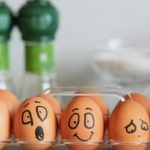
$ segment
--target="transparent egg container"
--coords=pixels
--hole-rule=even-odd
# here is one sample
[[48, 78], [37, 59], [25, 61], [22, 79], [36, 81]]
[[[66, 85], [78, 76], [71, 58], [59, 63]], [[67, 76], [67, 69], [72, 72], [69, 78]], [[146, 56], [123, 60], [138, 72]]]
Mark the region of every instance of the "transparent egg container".
[[[6, 144], [4, 148], [2, 149], [9, 150], [19, 150], [24, 149], [23, 145], [36, 145], [49, 144], [50, 146], [51, 147], [47, 149], [58, 150], [67, 150], [71, 149], [75, 150], [79, 149], [80, 150], [84, 149], [93, 150], [109, 150], [113, 149], [120, 150], [128, 150], [133, 149], [144, 150], [149, 149], [149, 141], [143, 141], [145, 142], [139, 140], [132, 142], [128, 141], [124, 141], [114, 140], [109, 138], [108, 129], [108, 124], [105, 122], [104, 124], [104, 117], [109, 118], [111, 115], [111, 113], [114, 109], [119, 101], [122, 103], [126, 101], [124, 97], [125, 95], [132, 99], [130, 96], [129, 91], [126, 90], [118, 87], [108, 87], [104, 88], [92, 87], [61, 87], [57, 88], [54, 88], [48, 89], [43, 93], [47, 94], [51, 94], [62, 104], [63, 110], [68, 106], [73, 107], [74, 107], [73, 104], [69, 105], [70, 103], [73, 99], [80, 97], [81, 105], [77, 105], [82, 108], [84, 104], [86, 110], [86, 107], [86, 102], [85, 97], [91, 100], [93, 97], [97, 97], [100, 96], [107, 104], [109, 109], [109, 113], [107, 114], [103, 114], [103, 121], [104, 125], [103, 130], [103, 137], [101, 140], [91, 140], [96, 138], [93, 137], [98, 134], [102, 134], [102, 133], [99, 133], [100, 129], [94, 129], [99, 123], [97, 118], [97, 114], [94, 114], [94, 111], [96, 111], [96, 107], [94, 109], [91, 103], [91, 109], [88, 104], [88, 109], [83, 112], [79, 110], [80, 108], [73, 108], [71, 114], [69, 110], [67, 116], [71, 116], [66, 124], [71, 128], [66, 128], [67, 129], [62, 132], [66, 132], [66, 135], [70, 134], [70, 136], [66, 136], [67, 138], [63, 138], [61, 133], [60, 128], [62, 129], [60, 123], [58, 125], [57, 136], [55, 141], [31, 141], [26, 140], [26, 141], [19, 139], [15, 139], [13, 134], [11, 140], [6, 141], [0, 143], [0, 147], [2, 144]], [[94, 120], [94, 124], [91, 124], [89, 120], [90, 117]], [[88, 132], [84, 134], [87, 135], [91, 135], [87, 137], [83, 137], [84, 133], [81, 132]], [[63, 116], [64, 118], [63, 114], [56, 114], [58, 117]], [[73, 117], [76, 119], [72, 121], [71, 123]], [[85, 121], [85, 117], [89, 119]], [[80, 116], [81, 117], [77, 119], [75, 118]], [[131, 129], [131, 133], [133, 129]], [[71, 137], [70, 139], [67, 137]], [[66, 131], [69, 130], [70, 129], [70, 131]], [[83, 120], [84, 117], [84, 122]]]

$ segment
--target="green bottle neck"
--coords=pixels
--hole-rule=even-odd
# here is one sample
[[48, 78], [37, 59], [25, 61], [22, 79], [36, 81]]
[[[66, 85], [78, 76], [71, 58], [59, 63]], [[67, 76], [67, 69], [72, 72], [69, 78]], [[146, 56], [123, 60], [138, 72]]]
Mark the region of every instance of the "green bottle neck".
[[54, 57], [53, 46], [51, 42], [27, 42], [26, 45], [26, 51], [25, 55], [26, 59], [26, 72], [28, 72], [36, 74], [48, 74], [53, 72], [54, 70]]
[[7, 71], [9, 68], [9, 62], [8, 49], [8, 43], [6, 42], [0, 42], [0, 70], [3, 71]]

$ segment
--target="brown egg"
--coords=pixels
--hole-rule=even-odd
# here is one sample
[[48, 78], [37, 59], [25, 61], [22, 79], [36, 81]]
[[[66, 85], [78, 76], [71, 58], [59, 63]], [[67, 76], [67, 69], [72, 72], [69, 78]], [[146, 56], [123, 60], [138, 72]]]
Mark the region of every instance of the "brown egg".
[[57, 117], [57, 121], [59, 125], [60, 119], [60, 117], [62, 112], [62, 108], [58, 100], [51, 94], [41, 94], [40, 97], [41, 97], [48, 101], [51, 105], [52, 106]]
[[99, 96], [94, 96], [94, 94], [98, 94], [99, 93], [91, 92], [79, 92], [79, 94], [89, 94], [87, 95], [83, 96], [91, 99], [97, 104], [98, 104], [98, 105], [102, 111], [102, 112], [104, 116], [105, 127], [106, 125], [107, 127], [108, 122], [109, 110], [107, 103], [106, 104], [105, 99], [104, 101], [102, 97], [98, 95]]
[[[42, 150], [46, 149], [51, 146], [52, 146], [52, 143], [50, 142], [55, 142], [56, 134], [56, 117], [54, 113], [53, 109], [49, 103], [47, 101], [40, 97], [33, 97], [27, 99], [21, 103], [14, 116], [14, 132], [15, 138], [19, 141], [21, 141], [34, 142], [30, 144], [28, 143], [24, 143], [23, 146], [28, 149], [33, 150], [38, 149]], [[43, 143], [46, 142], [48, 143]]]
[[[6, 106], [1, 100], [0, 102], [0, 150], [1, 149], [3, 148], [9, 139], [10, 137], [10, 115]], [[1, 142], [5, 142], [3, 143], [1, 143]]]
[[131, 93], [130, 96], [130, 98], [127, 94], [125, 97], [126, 100], [131, 99], [137, 102], [143, 106], [145, 108], [149, 115], [150, 115], [150, 100], [145, 96], [139, 93]]
[[[71, 101], [64, 111], [61, 118], [60, 131], [63, 139], [68, 142], [72, 143], [73, 141], [74, 145], [70, 144], [70, 148], [75, 150], [80, 149], [85, 149], [92, 150], [96, 149], [98, 145], [94, 144], [91, 142], [98, 143], [103, 141], [104, 127], [104, 122], [102, 113], [100, 109], [96, 103], [90, 99], [86, 97], [76, 97]], [[89, 143], [91, 143], [92, 144], [90, 146]]]
[[7, 90], [0, 90], [0, 100], [4, 102], [5, 103], [7, 108], [8, 108], [8, 112], [9, 111], [11, 115], [13, 115], [19, 105], [19, 101], [15, 94], [14, 94]]
[[[109, 134], [109, 138], [114, 142], [126, 142], [133, 143], [128, 149], [132, 149], [138, 146], [134, 144], [135, 142], [137, 142], [141, 143], [144, 142], [148, 142], [149, 138], [149, 124], [150, 122], [148, 114], [142, 106], [136, 102], [132, 100], [127, 100], [123, 102], [120, 101], [113, 111], [110, 117], [109, 122], [108, 130]], [[126, 146], [118, 145], [114, 147], [116, 148], [114, 149], [121, 150], [125, 150], [127, 147]], [[143, 146], [140, 145], [138, 150], [143, 150], [146, 148], [144, 144]]]

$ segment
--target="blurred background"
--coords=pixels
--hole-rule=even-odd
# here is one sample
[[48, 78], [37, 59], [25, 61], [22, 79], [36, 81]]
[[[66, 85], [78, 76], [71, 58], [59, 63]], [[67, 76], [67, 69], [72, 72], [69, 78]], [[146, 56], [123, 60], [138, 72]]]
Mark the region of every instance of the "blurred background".
[[[149, 87], [148, 83], [149, 77], [149, 57], [145, 60], [148, 60], [142, 64], [141, 63], [148, 55], [150, 44], [150, 21], [149, 17], [150, 11], [149, 7], [150, 1], [146, 0], [143, 1], [139, 0], [128, 0], [124, 1], [120, 0], [112, 0], [114, 1], [106, 0], [105, 1], [99, 0], [52, 0], [52, 2], [60, 13], [60, 23], [55, 42], [54, 43], [55, 47], [56, 69], [58, 80], [58, 84], [62, 86], [79, 86], [90, 85], [107, 86], [116, 85], [116, 80], [112, 80], [121, 76], [121, 80], [125, 77], [127, 77], [126, 74], [131, 73], [134, 80], [124, 79], [131, 83], [131, 85], [135, 84], [134, 88], [130, 86], [132, 90], [135, 89], [140, 90], [146, 87], [143, 91], [148, 91]], [[21, 34], [16, 26], [13, 30], [10, 43], [10, 64], [11, 74], [14, 78], [15, 84], [18, 86], [24, 71], [24, 44], [21, 38]], [[122, 61], [117, 59], [117, 63], [111, 66], [110, 67], [104, 58], [104, 65], [101, 66], [101, 57], [97, 56], [107, 56], [107, 54], [102, 55], [102, 53], [111, 50], [112, 55], [108, 58], [113, 58], [118, 55], [114, 49], [120, 49], [123, 55], [118, 58], [124, 57], [128, 63], [131, 59], [134, 65], [127, 64], [126, 68], [131, 68], [130, 70], [126, 69], [121, 71], [123, 65], [116, 69], [115, 72], [121, 72], [121, 74], [112, 73], [115, 67]], [[26, 1], [24, 0], [5, 0], [8, 5], [10, 6], [15, 14]], [[146, 55], [139, 54], [138, 56], [130, 58], [131, 54], [130, 49], [134, 49], [138, 48], [141, 54], [146, 48]], [[139, 81], [146, 72], [145, 78], [147, 82]], [[117, 84], [122, 86], [127, 84], [117, 80]], [[139, 74], [141, 67], [144, 71], [143, 74]], [[131, 67], [133, 67], [136, 66], [135, 72]], [[139, 64], [136, 63], [136, 60], [140, 60]], [[139, 87], [143, 82], [144, 86]], [[108, 69], [102, 69], [103, 67]], [[134, 54], [136, 50], [132, 53]]]

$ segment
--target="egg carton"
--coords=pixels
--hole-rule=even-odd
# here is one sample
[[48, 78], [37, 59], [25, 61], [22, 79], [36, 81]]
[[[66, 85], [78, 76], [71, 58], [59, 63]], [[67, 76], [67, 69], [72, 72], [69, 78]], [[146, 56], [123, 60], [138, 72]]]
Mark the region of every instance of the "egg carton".
[[[29, 124], [34, 131], [35, 132], [30, 131], [30, 127], [28, 127], [26, 131], [30, 134], [34, 133], [33, 140], [16, 139], [13, 137], [11, 141], [6, 142], [5, 150], [14, 149], [19, 150], [29, 146], [30, 148], [35, 149], [44, 150], [39, 146], [48, 144], [52, 150], [66, 150], [71, 149], [75, 150], [79, 149], [80, 150], [84, 149], [91, 150], [107, 150], [111, 149], [122, 150], [131, 150], [129, 149], [144, 150], [149, 149], [149, 141], [147, 138], [147, 134], [149, 131], [149, 124], [145, 118], [149, 115], [141, 105], [134, 101], [129, 91], [119, 87], [108, 87], [104, 88], [92, 87], [61, 87], [57, 88], [46, 89], [43, 93], [47, 95], [48, 94], [54, 97], [62, 104], [64, 109], [62, 114], [56, 114], [57, 118], [61, 118], [58, 124], [57, 137], [55, 141], [46, 141], [41, 138], [47, 135], [39, 135], [36, 141], [35, 131], [41, 124], [45, 118], [45, 116], [37, 116], [41, 122], [37, 121], [37, 125], [33, 124], [35, 118], [32, 115], [32, 119], [27, 117], [26, 120], [20, 119], [25, 126], [24, 130]], [[109, 126], [111, 126], [111, 136], [114, 137], [113, 127], [115, 131], [114, 125], [120, 121], [117, 127], [118, 131], [116, 139], [122, 138], [127, 140], [120, 140], [111, 140], [108, 129], [108, 117], [110, 122], [114, 117], [116, 119], [113, 124], [109, 123]], [[102, 103], [108, 103], [109, 113], [104, 113], [103, 108], [99, 109], [99, 106], [94, 98], [101, 98], [106, 102]], [[32, 110], [33, 108], [30, 106], [29, 101], [24, 101], [24, 105], [23, 110], [20, 110], [23, 116], [24, 112], [28, 112], [33, 113]], [[43, 106], [41, 103], [34, 99], [36, 111], [37, 114], [38, 108], [43, 108], [43, 110], [49, 106]], [[121, 110], [123, 106], [122, 104], [127, 102], [127, 101], [131, 103], [126, 105], [127, 109]], [[121, 123], [123, 123], [124, 129], [124, 133], [119, 133], [120, 129]], [[22, 132], [20, 127], [16, 127], [16, 131], [18, 129], [20, 134]], [[42, 129], [46, 131], [42, 132], [42, 133], [46, 134], [49, 132], [44, 129]], [[124, 117], [120, 119], [120, 113]], [[119, 110], [115, 108], [119, 106]], [[118, 116], [117, 120], [114, 116]], [[15, 120], [15, 122], [19, 122], [19, 120]], [[130, 107], [133, 102], [134, 105]], [[117, 114], [113, 115], [115, 111]], [[139, 116], [138, 122], [136, 120]], [[139, 111], [137, 108], [140, 107]], [[102, 116], [100, 113], [103, 112]], [[142, 112], [144, 114], [142, 117]], [[137, 111], [133, 109], [137, 109]], [[34, 126], [36, 128], [32, 128]]]

